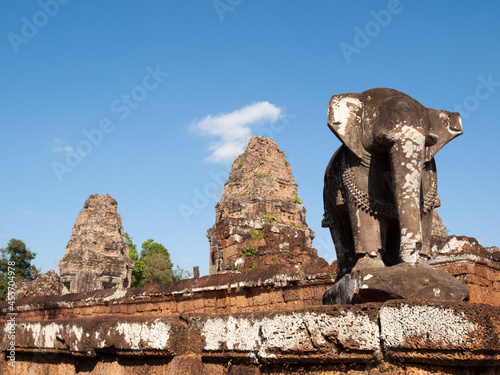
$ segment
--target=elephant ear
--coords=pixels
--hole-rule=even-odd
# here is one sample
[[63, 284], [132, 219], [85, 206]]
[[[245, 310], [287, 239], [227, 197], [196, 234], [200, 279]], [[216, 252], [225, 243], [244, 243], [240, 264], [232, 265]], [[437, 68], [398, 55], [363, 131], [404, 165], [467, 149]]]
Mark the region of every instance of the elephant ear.
[[427, 108], [427, 118], [429, 125], [429, 132], [426, 136], [426, 154], [425, 156], [426, 162], [430, 161], [441, 148], [450, 141], [463, 133], [461, 118], [458, 112], [450, 112], [443, 110], [438, 110]]
[[360, 100], [358, 95], [354, 94], [341, 94], [332, 96], [328, 109], [328, 126], [344, 145], [348, 147], [354, 154], [360, 158], [362, 157], [362, 130], [363, 104]]

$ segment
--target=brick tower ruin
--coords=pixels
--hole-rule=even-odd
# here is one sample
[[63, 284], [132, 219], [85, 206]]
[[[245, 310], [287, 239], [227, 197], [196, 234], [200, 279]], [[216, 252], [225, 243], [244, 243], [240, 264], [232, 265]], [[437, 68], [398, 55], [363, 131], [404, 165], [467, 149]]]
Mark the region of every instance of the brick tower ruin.
[[313, 262], [327, 262], [317, 256], [317, 250], [310, 248], [315, 234], [306, 224], [306, 210], [298, 194], [298, 187], [294, 180], [290, 166], [286, 159], [286, 155], [279, 149], [274, 141], [263, 137], [252, 137], [246, 149], [234, 162], [229, 177], [224, 186], [224, 191], [220, 201], [216, 205], [216, 218], [214, 226], [206, 232], [210, 243], [210, 275], [234, 270], [254, 268], [271, 264], [304, 265]]
[[117, 212], [117, 201], [107, 194], [103, 195], [93, 194], [86, 201], [78, 216], [72, 231], [72, 235], [66, 247], [65, 254], [59, 264], [63, 294], [86, 292], [98, 289], [117, 288], [121, 289], [129, 287], [131, 282], [131, 275], [134, 263], [129, 257], [129, 249], [126, 243], [121, 217]]

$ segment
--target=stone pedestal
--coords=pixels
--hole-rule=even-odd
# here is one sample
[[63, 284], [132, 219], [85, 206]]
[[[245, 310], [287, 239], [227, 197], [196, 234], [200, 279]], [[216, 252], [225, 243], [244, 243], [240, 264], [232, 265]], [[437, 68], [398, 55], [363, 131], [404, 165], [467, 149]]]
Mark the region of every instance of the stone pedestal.
[[355, 269], [335, 283], [323, 296], [323, 304], [327, 305], [338, 304], [357, 304], [369, 302], [383, 302], [394, 299], [426, 299], [456, 301], [469, 301], [469, 291], [466, 286], [445, 271], [421, 265], [414, 266], [406, 264], [400, 264], [390, 267]]

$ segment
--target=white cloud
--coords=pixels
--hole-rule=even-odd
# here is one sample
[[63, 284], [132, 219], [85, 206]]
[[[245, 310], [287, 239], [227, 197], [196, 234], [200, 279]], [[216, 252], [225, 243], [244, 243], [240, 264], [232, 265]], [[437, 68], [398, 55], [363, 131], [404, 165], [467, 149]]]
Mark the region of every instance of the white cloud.
[[247, 142], [252, 136], [252, 127], [255, 127], [265, 122], [276, 122], [282, 116], [282, 109], [266, 101], [264, 102], [257, 102], [230, 113], [222, 113], [214, 116], [209, 115], [194, 123], [190, 127], [190, 131], [211, 139], [209, 149], [213, 153], [206, 160], [217, 162], [231, 162], [235, 157], [243, 152]]
[[65, 141], [58, 138], [55, 138], [52, 143], [51, 146], [51, 152], [56, 153], [62, 152], [63, 153], [68, 153], [72, 151], [73, 151], [73, 147], [71, 146]]

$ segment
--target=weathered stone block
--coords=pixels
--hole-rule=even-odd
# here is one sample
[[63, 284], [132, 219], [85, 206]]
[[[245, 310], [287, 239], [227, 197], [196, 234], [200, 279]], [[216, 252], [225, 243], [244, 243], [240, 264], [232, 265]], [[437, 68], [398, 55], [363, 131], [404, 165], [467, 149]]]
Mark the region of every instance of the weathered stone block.
[[[227, 316], [209, 317], [203, 320], [201, 334], [204, 341], [204, 356], [209, 357], [227, 352], [226, 357], [236, 351], [243, 354], [247, 357], [266, 362], [281, 362], [285, 361], [298, 362], [307, 359], [317, 361], [346, 361], [375, 359], [379, 348], [379, 331], [376, 311], [356, 309], [342, 311], [334, 310], [305, 311], [285, 313], [239, 314]], [[346, 347], [349, 353], [345, 352]]]
[[452, 363], [473, 365], [479, 363], [500, 363], [500, 331], [498, 327], [500, 316], [498, 308], [492, 306], [453, 302], [439, 302], [391, 301], [383, 305], [380, 310], [381, 341], [384, 351], [389, 358], [399, 361], [448, 364]]
[[390, 267], [355, 269], [338, 281], [323, 296], [323, 304], [356, 304], [370, 302], [382, 302], [392, 299], [427, 299], [460, 301], [469, 299], [469, 291], [466, 286], [445, 271], [434, 269], [427, 266], [414, 266], [406, 264], [400, 264]]

